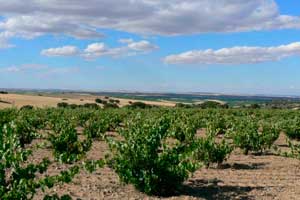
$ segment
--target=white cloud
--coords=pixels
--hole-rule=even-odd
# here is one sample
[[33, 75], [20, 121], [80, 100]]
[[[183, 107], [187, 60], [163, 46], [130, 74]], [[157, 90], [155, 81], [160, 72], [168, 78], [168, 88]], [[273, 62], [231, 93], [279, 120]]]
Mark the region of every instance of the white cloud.
[[240, 46], [229, 48], [224, 48], [217, 50], [208, 49], [206, 50], [196, 50], [190, 51], [175, 55], [170, 55], [164, 58], [164, 62], [168, 64], [248, 64], [261, 63], [271, 61], [276, 61], [281, 60], [285, 58], [297, 55], [300, 56], [300, 42], [297, 42], [286, 45], [277, 46], [271, 47], [254, 47]]
[[112, 48], [107, 46], [103, 43], [94, 43], [90, 44], [83, 50], [79, 50], [77, 47], [73, 46], [66, 46], [55, 48], [46, 49], [41, 51], [41, 55], [50, 56], [80, 56], [88, 60], [92, 60], [98, 58], [98, 57], [109, 56], [115, 58], [121, 57], [124, 56], [131, 56], [136, 55], [140, 53], [149, 53], [155, 50], [159, 49], [159, 47], [153, 44], [148, 41], [144, 40], [136, 42], [134, 40], [130, 39], [131, 40], [127, 40], [127, 42], [122, 42], [128, 44], [125, 46], [118, 47]]
[[127, 53], [127, 49], [123, 47], [114, 48], [110, 48], [108, 47], [103, 43], [93, 43], [89, 45], [88, 45], [86, 49], [83, 51], [82, 56], [87, 59], [94, 59], [98, 57], [107, 56], [115, 57], [119, 57]]
[[88, 45], [86, 49], [83, 51], [86, 53], [92, 53], [101, 52], [99, 53], [103, 52], [106, 52], [107, 50], [107, 48], [104, 43], [94, 43], [89, 45]]
[[241, 0], [176, 0], [82, 0], [46, 0], [42, 1], [36, 0], [26, 0], [26, 7], [23, 0], [0, 0], [0, 13], [4, 18], [0, 24], [0, 30], [2, 29], [20, 37], [32, 38], [45, 34], [59, 34], [68, 35], [77, 38], [98, 38], [103, 36], [97, 31], [100, 29], [111, 29], [118, 30], [146, 35], [179, 35], [194, 34], [216, 32], [234, 32], [260, 30], [287, 29], [300, 29], [300, 16], [281, 15], [275, 0], [253, 0], [249, 1]]
[[62, 46], [64, 47], [53, 48], [45, 49], [41, 51], [41, 55], [48, 56], [74, 56], [78, 54], [79, 53], [79, 49], [77, 47], [73, 46]]
[[8, 18], [0, 23], [0, 29], [4, 30], [9, 33], [16, 36], [25, 38], [29, 39], [43, 35], [47, 34], [51, 34], [55, 35], [62, 34], [74, 37], [80, 39], [90, 39], [99, 38], [103, 37], [103, 34], [97, 32], [95, 28], [92, 28], [87, 26], [83, 28], [80, 23], [75, 22], [71, 21], [65, 21], [62, 17], [49, 14], [37, 14], [35, 15], [20, 15], [8, 17]]
[[138, 51], [144, 51], [146, 52], [155, 50], [159, 48], [158, 46], [152, 44], [148, 41], [142, 40], [143, 41], [136, 42], [132, 42], [128, 44], [128, 47], [133, 50]]

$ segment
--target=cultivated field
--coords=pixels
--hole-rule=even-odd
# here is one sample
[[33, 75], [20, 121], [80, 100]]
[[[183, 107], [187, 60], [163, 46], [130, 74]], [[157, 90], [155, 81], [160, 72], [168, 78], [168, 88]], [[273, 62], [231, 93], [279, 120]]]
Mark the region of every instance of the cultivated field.
[[[143, 109], [128, 106], [121, 108], [87, 108], [83, 107], [69, 108], [36, 108], [28, 107], [0, 110], [0, 152], [1, 156], [0, 167], [0, 199], [145, 199], [287, 199], [300, 199], [300, 171], [300, 111], [285, 110], [243, 109], [212, 109], [153, 107]], [[55, 98], [43, 96], [39, 98]]]

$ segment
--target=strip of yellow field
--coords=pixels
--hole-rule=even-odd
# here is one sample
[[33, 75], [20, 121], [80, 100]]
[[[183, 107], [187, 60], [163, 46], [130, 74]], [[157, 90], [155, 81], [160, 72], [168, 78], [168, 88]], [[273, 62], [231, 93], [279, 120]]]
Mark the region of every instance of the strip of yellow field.
[[[58, 103], [63, 102], [65, 102], [69, 104], [73, 104], [82, 105], [86, 103], [95, 103], [95, 99], [98, 98], [104, 99], [104, 97], [102, 96], [87, 95], [73, 94], [44, 94], [42, 95], [43, 96], [31, 94], [33, 95], [25, 94], [0, 94], [0, 108], [18, 107], [18, 108], [23, 106], [26, 105], [31, 105], [33, 106], [42, 108], [43, 107], [56, 107]], [[161, 101], [140, 101], [147, 104], [159, 106], [173, 107], [176, 103], [175, 102]], [[116, 100], [117, 99], [120, 101], [119, 105], [122, 106], [128, 105], [131, 102], [136, 102], [141, 100], [124, 99], [118, 98], [113, 98], [111, 98]]]
[[53, 97], [41, 96], [33, 95], [13, 94], [0, 94], [0, 97], [1, 101], [9, 102], [11, 104], [5, 103], [0, 103], [0, 108], [15, 107], [21, 107], [25, 105], [31, 105], [37, 107], [56, 107], [58, 102], [66, 102], [70, 104], [79, 104], [90, 103], [94, 103], [94, 101], [88, 100], [80, 101], [80, 99], [71, 99], [63, 100], [62, 98], [58, 97]]

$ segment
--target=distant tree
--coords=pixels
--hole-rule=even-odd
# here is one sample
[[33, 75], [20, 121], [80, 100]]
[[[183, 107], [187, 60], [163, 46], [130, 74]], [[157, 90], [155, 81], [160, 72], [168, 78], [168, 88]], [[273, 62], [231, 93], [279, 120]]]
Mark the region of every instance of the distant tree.
[[87, 103], [82, 106], [86, 108], [98, 109], [101, 108], [95, 103]]
[[57, 104], [57, 107], [61, 108], [65, 108], [69, 106], [69, 104], [65, 102], [61, 102]]
[[104, 109], [111, 108], [119, 108], [119, 106], [117, 104], [113, 103], [108, 103], [104, 105]]
[[143, 109], [147, 108], [151, 108], [154, 106], [146, 104], [142, 102], [135, 102], [131, 103], [131, 104], [126, 106], [126, 107], [131, 108], [139, 108]]
[[74, 104], [70, 104], [68, 107], [72, 109], [75, 109], [81, 106]]
[[258, 104], [254, 103], [255, 104], [251, 104], [250, 107], [252, 109], [258, 109], [262, 107]]
[[34, 107], [31, 105], [25, 105], [21, 107], [20, 110], [32, 110]]
[[4, 91], [0, 91], [0, 94], [8, 94], [8, 92]]
[[96, 101], [94, 102], [101, 104], [103, 103], [103, 100], [99, 98], [98, 98], [94, 100]]
[[175, 107], [178, 108], [191, 108], [195, 106], [191, 104], [177, 103], [176, 103]]
[[204, 109], [211, 108], [228, 108], [228, 105], [227, 104], [223, 104], [215, 101], [205, 101], [205, 102], [198, 105], [197, 107]]

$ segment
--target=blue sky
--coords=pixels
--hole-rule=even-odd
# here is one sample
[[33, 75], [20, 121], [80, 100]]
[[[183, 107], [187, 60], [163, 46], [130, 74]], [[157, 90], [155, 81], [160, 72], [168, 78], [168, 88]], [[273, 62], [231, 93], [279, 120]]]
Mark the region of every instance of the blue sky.
[[43, 1], [29, 0], [25, 4], [20, 0], [9, 1], [0, 0], [0, 59], [0, 88], [26, 88], [113, 91], [125, 90], [131, 91], [180, 92], [213, 92], [224, 93], [300, 95], [300, 14], [300, 1], [290, 0], [254, 0], [249, 2], [242, 0], [222, 0], [218, 1], [204, 0], [199, 1], [185, 0], [142, 0], [138, 1], [128, 0], [118, 0], [114, 1], [102, 0], [74, 1], [68, 0], [47, 0]]

